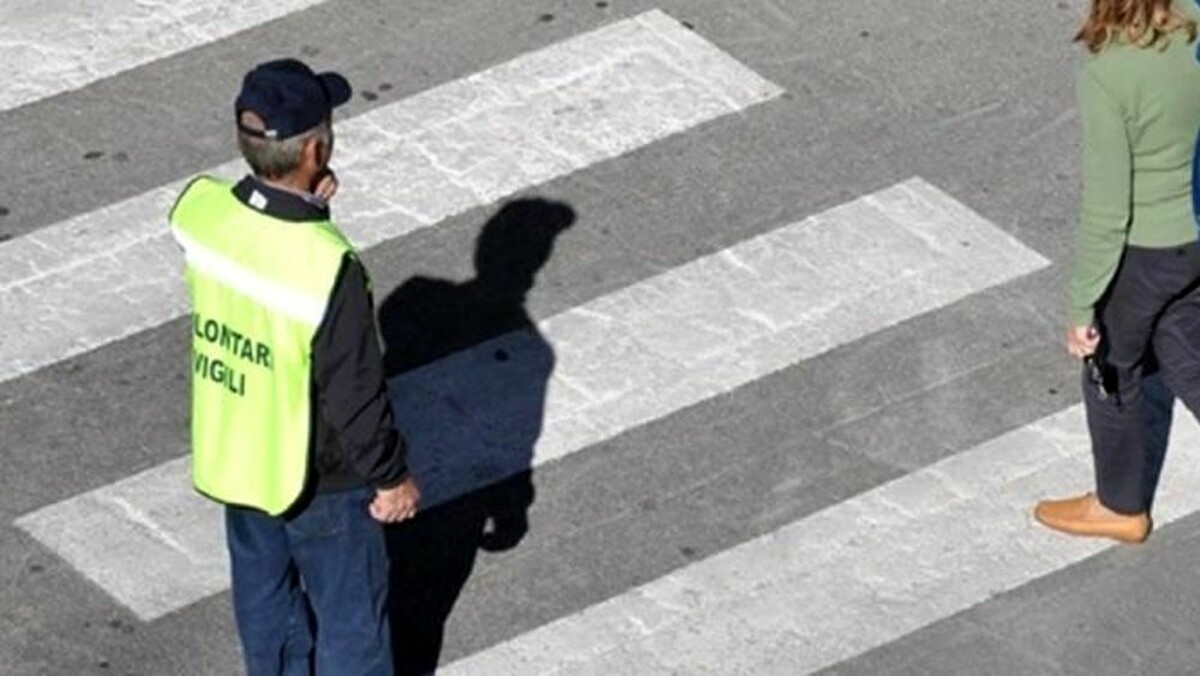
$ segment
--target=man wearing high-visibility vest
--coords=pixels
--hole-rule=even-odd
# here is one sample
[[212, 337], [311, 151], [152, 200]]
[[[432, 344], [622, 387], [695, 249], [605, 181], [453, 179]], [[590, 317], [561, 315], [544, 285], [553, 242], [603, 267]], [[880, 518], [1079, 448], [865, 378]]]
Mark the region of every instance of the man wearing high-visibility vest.
[[366, 272], [348, 241], [331, 221], [327, 202], [338, 186], [328, 165], [333, 148], [332, 109], [351, 98], [349, 82], [335, 73], [317, 74], [300, 61], [285, 59], [259, 65], [245, 76], [235, 107], [239, 148], [254, 173], [235, 184], [200, 176], [182, 193], [170, 216], [172, 231], [186, 253], [188, 284], [192, 301], [192, 473], [197, 490], [225, 505], [234, 612], [249, 674], [375, 675], [393, 672], [387, 616], [387, 556], [381, 523], [395, 523], [414, 516], [421, 495], [406, 466], [404, 442], [393, 427]]

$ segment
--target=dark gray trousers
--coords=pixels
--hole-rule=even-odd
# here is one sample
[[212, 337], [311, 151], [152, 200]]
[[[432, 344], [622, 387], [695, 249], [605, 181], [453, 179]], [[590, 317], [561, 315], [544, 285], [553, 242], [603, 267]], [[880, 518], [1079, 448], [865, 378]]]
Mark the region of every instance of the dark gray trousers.
[[1084, 367], [1083, 390], [1095, 466], [1097, 491], [1101, 502], [1114, 511], [1130, 514], [1148, 510], [1153, 482], [1147, 478], [1157, 470], [1149, 461], [1147, 422], [1161, 417], [1160, 412], [1149, 415], [1142, 387], [1143, 378], [1159, 370], [1167, 386], [1180, 398], [1194, 415], [1200, 412], [1200, 288], [1200, 246], [1193, 244], [1167, 249], [1127, 248], [1118, 272], [1098, 311], [1098, 323], [1102, 339], [1095, 370]]

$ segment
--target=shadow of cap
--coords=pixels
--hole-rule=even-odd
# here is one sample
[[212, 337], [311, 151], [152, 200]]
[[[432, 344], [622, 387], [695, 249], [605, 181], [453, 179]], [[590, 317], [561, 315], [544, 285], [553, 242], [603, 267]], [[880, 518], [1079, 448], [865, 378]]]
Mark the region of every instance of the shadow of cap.
[[506, 204], [484, 226], [477, 240], [474, 261], [478, 277], [482, 279], [527, 279], [531, 285], [532, 277], [548, 260], [552, 251], [555, 238], [574, 224], [576, 212], [566, 204], [539, 198], [515, 200]]

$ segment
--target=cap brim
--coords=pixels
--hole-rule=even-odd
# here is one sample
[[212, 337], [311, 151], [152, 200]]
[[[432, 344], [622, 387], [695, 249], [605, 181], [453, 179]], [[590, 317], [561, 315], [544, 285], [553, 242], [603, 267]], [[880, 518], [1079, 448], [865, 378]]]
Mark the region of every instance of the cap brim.
[[346, 78], [339, 74], [334, 72], [325, 72], [317, 76], [324, 87], [329, 99], [330, 107], [333, 108], [348, 102], [352, 95], [352, 89], [350, 84]]

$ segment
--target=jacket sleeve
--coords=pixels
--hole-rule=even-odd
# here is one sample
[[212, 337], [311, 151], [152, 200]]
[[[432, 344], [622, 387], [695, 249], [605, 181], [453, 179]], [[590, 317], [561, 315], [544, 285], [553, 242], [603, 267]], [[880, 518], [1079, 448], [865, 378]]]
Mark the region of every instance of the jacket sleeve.
[[343, 262], [327, 312], [313, 342], [313, 370], [318, 399], [326, 422], [337, 437], [346, 455], [346, 465], [375, 488], [386, 488], [397, 484], [407, 476], [406, 451], [404, 441], [394, 426], [394, 416], [386, 389], [381, 351], [378, 342], [372, 301], [364, 269], [355, 256], [347, 255]]

